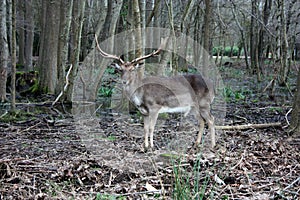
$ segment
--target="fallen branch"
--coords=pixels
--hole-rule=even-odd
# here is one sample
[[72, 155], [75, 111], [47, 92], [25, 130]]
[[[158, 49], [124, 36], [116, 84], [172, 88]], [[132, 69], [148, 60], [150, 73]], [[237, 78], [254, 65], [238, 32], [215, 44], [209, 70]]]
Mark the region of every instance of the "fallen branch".
[[254, 129], [264, 128], [273, 127], [281, 127], [282, 124], [280, 122], [276, 122], [274, 123], [258, 124], [251, 124], [241, 125], [225, 126], [217, 126], [214, 128], [221, 130], [237, 130]]

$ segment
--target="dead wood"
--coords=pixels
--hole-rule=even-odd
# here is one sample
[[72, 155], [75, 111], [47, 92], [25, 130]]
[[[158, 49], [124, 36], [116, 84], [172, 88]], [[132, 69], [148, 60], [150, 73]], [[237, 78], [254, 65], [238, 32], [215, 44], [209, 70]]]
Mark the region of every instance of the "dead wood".
[[256, 129], [272, 127], [280, 127], [282, 126], [281, 122], [276, 122], [274, 123], [255, 124], [251, 124], [239, 125], [234, 125], [216, 126], [216, 129], [223, 130], [239, 130], [252, 129]]

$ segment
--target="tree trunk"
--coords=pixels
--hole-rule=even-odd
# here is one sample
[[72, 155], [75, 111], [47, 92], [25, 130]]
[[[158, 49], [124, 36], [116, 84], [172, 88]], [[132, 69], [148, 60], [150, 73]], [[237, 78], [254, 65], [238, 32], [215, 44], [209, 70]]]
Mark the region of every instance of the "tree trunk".
[[196, 17], [195, 15], [194, 35], [194, 40], [195, 40], [193, 48], [194, 55], [193, 56], [195, 65], [198, 66], [200, 66], [201, 54], [201, 48], [199, 44], [201, 43], [201, 20], [200, 22], [201, 14], [201, 7], [199, 4], [197, 7]]
[[205, 0], [205, 11], [204, 18], [203, 37], [203, 47], [204, 49], [202, 53], [203, 65], [203, 70], [202, 72], [204, 76], [208, 77], [209, 69], [208, 63], [209, 61], [209, 54], [210, 36], [210, 30], [211, 26], [210, 22], [211, 18], [212, 0]]
[[[139, 6], [139, 0], [133, 0], [132, 4], [133, 14], [134, 29], [135, 35], [134, 33], [135, 49], [135, 57], [139, 57], [143, 55], [142, 35], [141, 28], [141, 14]], [[140, 78], [142, 78], [144, 74], [144, 68], [140, 68], [138, 72], [138, 76], [139, 74]]]
[[258, 52], [257, 49], [257, 21], [256, 16], [257, 18], [257, 0], [252, 0], [251, 3], [251, 17], [250, 34], [250, 50], [251, 68], [251, 73], [256, 72], [256, 70], [258, 67], [258, 65], [256, 57], [257, 57], [256, 54]]
[[[78, 73], [74, 82], [73, 92], [72, 97], [72, 101], [95, 101], [100, 81], [106, 68], [108, 61], [107, 59], [103, 59], [95, 49], [89, 53], [89, 54], [84, 60], [78, 71]], [[115, 34], [117, 22], [119, 18], [120, 12], [123, 2], [123, 0], [119, 0], [115, 1], [107, 1], [108, 5], [106, 15], [105, 22], [101, 31], [100, 32], [99, 41], [102, 41], [109, 38], [111, 39], [101, 46], [107, 52], [113, 52], [114, 45], [114, 41], [111, 37]]]
[[292, 109], [291, 119], [291, 123], [290, 127], [293, 132], [295, 137], [300, 137], [300, 70], [298, 71], [297, 86], [296, 91], [294, 95], [293, 110]]
[[68, 50], [69, 44], [68, 46], [69, 39], [70, 27], [72, 18], [73, 0], [61, 0], [60, 23], [59, 32], [58, 51], [58, 55], [57, 64], [58, 68], [57, 72], [58, 72], [57, 76], [58, 80], [57, 88], [55, 93], [57, 94], [62, 91], [65, 83], [65, 76], [66, 66], [68, 59]]
[[[102, 29], [103, 31], [104, 22], [105, 24], [106, 15], [108, 11], [108, 0], [102, 0], [101, 6], [100, 8], [100, 12], [101, 14], [99, 16], [98, 22], [95, 29], [95, 35], [99, 36], [101, 31]], [[92, 45], [92, 47], [95, 47], [95, 40], [93, 40]]]
[[286, 85], [286, 82], [288, 74], [288, 47], [286, 23], [285, 12], [285, 1], [283, 0], [278, 0], [278, 6], [280, 21], [280, 61], [279, 76], [278, 81], [279, 79], [279, 85], [283, 86]]
[[19, 46], [18, 61], [19, 64], [23, 66], [25, 66], [25, 34], [26, 26], [24, 22], [25, 22], [25, 1], [17, 1], [18, 11], [18, 19], [21, 23], [20, 22], [20, 26], [18, 26]]
[[66, 99], [67, 103], [72, 101], [72, 96], [74, 84], [75, 77], [77, 76], [78, 67], [80, 51], [81, 47], [81, 41], [83, 22], [84, 18], [85, 4], [86, 1], [75, 1], [73, 7], [74, 5], [73, 11], [72, 36], [72, 40], [71, 44], [72, 46], [71, 50], [70, 61], [73, 67], [72, 71], [71, 72], [69, 82], [69, 86], [66, 93]]
[[34, 30], [34, 18], [33, 1], [31, 0], [26, 0], [25, 3], [25, 45], [25, 71], [29, 71], [33, 70], [32, 58], [33, 48]]
[[51, 1], [46, 1], [46, 6], [44, 11], [43, 30], [42, 28], [43, 34], [39, 56], [39, 88], [40, 92], [45, 93], [54, 94], [57, 82], [57, 59], [58, 55], [57, 52], [58, 48], [59, 28], [59, 19], [60, 9], [58, 9], [60, 6], [60, 0], [53, 0]]
[[248, 61], [248, 51], [247, 44], [245, 36], [244, 30], [239, 21], [237, 17], [236, 10], [236, 5], [233, 5], [232, 12], [233, 15], [239, 29], [241, 35], [241, 39], [240, 39], [242, 44], [241, 45], [244, 51], [245, 60], [246, 68], [247, 68], [249, 72], [250, 71], [250, 67]]
[[6, 95], [6, 83], [7, 79], [8, 63], [8, 59], [9, 53], [7, 39], [7, 31], [6, 20], [7, 20], [6, 16], [7, 12], [6, 7], [7, 9], [6, 0], [0, 0], [0, 48], [1, 46], [0, 51], [0, 102], [3, 102], [7, 100]]
[[12, 36], [11, 40], [12, 50], [11, 55], [12, 53], [12, 64], [11, 81], [11, 111], [14, 112], [16, 108], [15, 100], [16, 98], [16, 0], [12, 0], [12, 32], [11, 36]]

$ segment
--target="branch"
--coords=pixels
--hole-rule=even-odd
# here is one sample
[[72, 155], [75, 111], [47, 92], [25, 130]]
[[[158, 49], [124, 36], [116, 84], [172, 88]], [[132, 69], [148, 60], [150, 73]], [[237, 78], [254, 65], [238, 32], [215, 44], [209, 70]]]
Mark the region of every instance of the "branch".
[[69, 75], [72, 69], [73, 65], [71, 64], [69, 69], [66, 75], [66, 83], [63, 89], [64, 90], [60, 92], [60, 93], [52, 104], [52, 106], [54, 106], [60, 98], [64, 93], [64, 91], [65, 93], [69, 84]]
[[277, 122], [273, 123], [259, 124], [251, 124], [241, 125], [225, 126], [217, 126], [214, 128], [221, 130], [237, 130], [254, 129], [264, 128], [273, 127], [281, 127], [281, 122]]

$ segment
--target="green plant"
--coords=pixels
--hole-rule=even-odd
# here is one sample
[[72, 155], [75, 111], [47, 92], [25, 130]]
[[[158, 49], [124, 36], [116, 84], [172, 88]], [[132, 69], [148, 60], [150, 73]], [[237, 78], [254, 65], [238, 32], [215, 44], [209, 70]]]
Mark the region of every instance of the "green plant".
[[113, 93], [113, 89], [109, 87], [103, 86], [99, 89], [99, 96], [102, 97], [111, 97], [112, 93]]
[[238, 90], [234, 91], [231, 87], [225, 87], [223, 90], [223, 96], [225, 97], [225, 101], [230, 102], [228, 101], [237, 100], [243, 100], [247, 97], [244, 95], [249, 94], [250, 91], [246, 90]]
[[223, 54], [225, 56], [238, 56], [240, 50], [239, 50], [238, 46], [232, 46], [234, 47], [228, 46], [225, 47], [221, 46], [215, 46], [217, 47], [213, 47], [212, 52], [213, 56], [215, 56]]
[[205, 192], [210, 178], [210, 176], [208, 175], [200, 180], [200, 169], [201, 171], [200, 155], [199, 155], [196, 161], [196, 162], [190, 172], [189, 172], [187, 168], [182, 166], [180, 161], [178, 165], [174, 163], [173, 163], [174, 183], [173, 198], [176, 199], [180, 200], [191, 199], [197, 199], [202, 200], [204, 197]]
[[115, 74], [115, 69], [111, 67], [107, 67], [105, 71], [105, 73], [111, 74]]
[[213, 47], [212, 52], [213, 56], [221, 55], [223, 51], [223, 47], [221, 46], [215, 46], [217, 47]]

